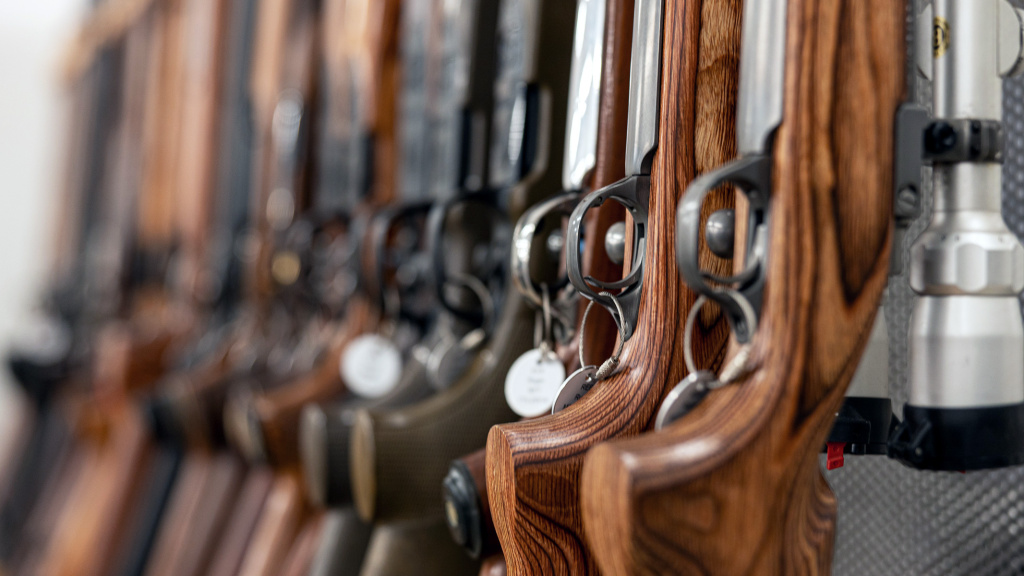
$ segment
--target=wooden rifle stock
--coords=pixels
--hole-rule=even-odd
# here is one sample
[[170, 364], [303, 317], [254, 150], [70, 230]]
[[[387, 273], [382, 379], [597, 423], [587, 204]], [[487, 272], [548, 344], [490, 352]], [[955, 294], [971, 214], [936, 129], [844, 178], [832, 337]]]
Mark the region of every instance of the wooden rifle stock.
[[[589, 190], [594, 190], [624, 177], [623, 163], [614, 160], [624, 158], [628, 99], [628, 85], [633, 17], [633, 0], [607, 0], [605, 8], [606, 24], [604, 28], [602, 74], [597, 88], [600, 92], [595, 167], [589, 178]], [[487, 557], [501, 552], [491, 513], [486, 481], [486, 450], [482, 449], [453, 462], [445, 482], [445, 506], [455, 508], [446, 510], [454, 539], [474, 557]], [[578, 321], [573, 338], [568, 343], [557, 345], [557, 353], [569, 374], [579, 368], [579, 348], [583, 348], [584, 358], [597, 365], [614, 352], [615, 340], [608, 336], [617, 332], [614, 319], [608, 314], [596, 314], [588, 319], [588, 330], [582, 335], [580, 326], [587, 304], [587, 299], [579, 298], [576, 317]], [[586, 214], [585, 223], [590, 238], [603, 239], [612, 225], [623, 220], [626, 209], [614, 202], [608, 202]], [[609, 259], [603, 242], [589, 242], [584, 251], [582, 262], [584, 274], [598, 278], [609, 278], [622, 270]], [[463, 518], [473, 518], [467, 525], [462, 522]]]
[[[579, 476], [586, 450], [605, 439], [638, 434], [647, 427], [665, 391], [681, 377], [683, 370], [680, 349], [685, 313], [696, 297], [666, 270], [674, 270], [674, 231], [676, 195], [697, 174], [693, 156], [695, 148], [727, 158], [734, 148], [726, 138], [697, 141], [694, 120], [703, 120], [704, 106], [729, 105], [729, 100], [712, 103], [694, 97], [699, 35], [713, 35], [720, 59], [715, 63], [722, 82], [735, 78], [739, 36], [729, 43], [729, 28], [739, 28], [739, 3], [681, 1], [664, 3], [660, 134], [652, 171], [645, 270], [637, 328], [620, 361], [620, 372], [599, 384], [575, 404], [556, 415], [493, 428], [488, 439], [488, 488], [496, 526], [510, 572], [521, 574], [573, 574], [596, 573], [592, 550], [587, 546], [579, 503]], [[724, 351], [727, 329], [724, 318], [707, 312], [698, 323], [697, 365], [710, 366]], [[605, 158], [603, 162], [621, 164], [621, 157]], [[718, 262], [719, 272], [724, 272], [724, 262]], [[720, 199], [713, 208], [724, 207]]]
[[254, 529], [238, 572], [238, 576], [275, 576], [282, 569], [288, 553], [304, 521], [304, 506], [300, 480], [295, 474], [277, 474]]
[[[144, 482], [155, 460], [146, 428], [126, 393], [151, 385], [165, 367], [171, 343], [187, 329], [187, 323], [141, 325], [130, 318], [102, 327], [90, 377], [94, 390], [94, 409], [99, 421], [98, 435], [83, 442], [91, 455], [57, 528], [40, 570], [49, 574], [109, 574], [124, 554], [121, 547], [128, 529], [135, 524], [132, 511], [141, 505], [139, 500], [146, 492]], [[120, 240], [135, 232], [136, 249], [142, 254], [153, 254], [170, 246], [169, 232], [162, 219], [149, 218], [153, 205], [160, 205], [168, 192], [153, 166], [162, 165], [166, 150], [158, 145], [143, 150], [144, 163], [138, 158], [138, 140], [153, 137], [154, 117], [162, 111], [153, 102], [157, 95], [177, 87], [178, 60], [173, 52], [159, 53], [157, 39], [174, 38], [181, 32], [177, 22], [152, 9], [132, 24], [123, 40], [125, 59], [114, 151], [107, 160], [113, 164], [104, 183], [110, 190], [110, 198], [105, 204], [105, 216], [110, 219], [109, 244], [99, 246], [114, 256], [107, 271], [117, 278], [127, 269], [127, 259]], [[114, 295], [114, 285], [108, 286], [108, 297], [120, 296], [121, 312], [158, 311], [157, 297], [142, 293], [152, 289], [135, 268], [127, 285], [132, 291]], [[134, 193], [141, 184], [137, 227], [130, 225]], [[137, 168], [140, 163], [152, 168], [140, 174]], [[105, 302], [107, 314], [119, 312]]]
[[774, 142], [772, 213], [763, 311], [750, 358], [753, 369], [736, 384], [711, 394], [699, 408], [660, 433], [597, 446], [588, 457], [583, 474], [582, 497], [588, 538], [603, 571], [608, 574], [653, 574], [668, 571], [690, 574], [817, 574], [830, 572], [836, 502], [820, 471], [818, 456], [869, 335], [886, 281], [892, 237], [893, 118], [904, 87], [904, 3], [887, 1], [795, 0], [788, 3], [784, 111]]
[[255, 469], [248, 472], [229, 516], [229, 520], [219, 539], [208, 570], [204, 573], [210, 576], [235, 576], [238, 572], [255, 531], [258, 520], [271, 489], [273, 481], [272, 473], [266, 469]]
[[280, 573], [284, 576], [306, 576], [311, 569], [314, 558], [324, 527], [324, 518], [322, 513], [310, 516], [296, 538], [294, 544], [284, 562]]

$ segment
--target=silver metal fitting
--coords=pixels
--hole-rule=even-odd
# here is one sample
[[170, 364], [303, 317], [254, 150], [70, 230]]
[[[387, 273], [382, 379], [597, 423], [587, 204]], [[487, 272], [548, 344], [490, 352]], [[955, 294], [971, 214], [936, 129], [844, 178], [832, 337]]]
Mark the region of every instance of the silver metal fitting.
[[[909, 405], [922, 408], [976, 408], [1024, 402], [1024, 335], [1018, 295], [1024, 288], [1024, 247], [1006, 226], [1001, 213], [1002, 175], [999, 154], [933, 155], [934, 210], [929, 225], [910, 249], [910, 286], [921, 296], [915, 304], [911, 319]], [[932, 20], [931, 67], [934, 80], [934, 109], [936, 122], [970, 127], [996, 125], [1002, 120], [1002, 77], [1018, 70], [1022, 44], [1020, 13], [1003, 0], [934, 0]]]
[[929, 227], [917, 240], [911, 249], [910, 285], [915, 292], [926, 295], [1015, 295], [1024, 289], [1024, 247], [1006, 227], [1001, 215], [996, 212], [942, 212], [936, 214]]

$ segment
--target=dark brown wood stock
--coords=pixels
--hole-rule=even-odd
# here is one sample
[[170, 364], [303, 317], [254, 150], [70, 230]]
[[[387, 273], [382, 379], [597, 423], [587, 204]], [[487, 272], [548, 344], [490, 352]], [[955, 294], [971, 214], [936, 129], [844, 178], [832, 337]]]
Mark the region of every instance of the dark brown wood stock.
[[[624, 178], [624, 167], [631, 47], [633, 23], [633, 0], [607, 0], [606, 5], [606, 20], [600, 92], [596, 165], [590, 180], [590, 192]], [[584, 357], [589, 364], [599, 365], [614, 352], [617, 328], [611, 315], [598, 312], [588, 319], [588, 329], [585, 334], [576, 333], [576, 337], [558, 353], [567, 364], [567, 374], [579, 368], [578, 339], [583, 338]], [[607, 256], [603, 242], [587, 243], [581, 263], [584, 275], [607, 280], [622, 271], [622, 266], [614, 264]], [[603, 239], [611, 225], [626, 219], [626, 210], [617, 202], [606, 202], [588, 214], [584, 223], [589, 237]], [[588, 300], [580, 298], [576, 318], [582, 319]]]
[[40, 568], [40, 573], [55, 576], [99, 576], [107, 573], [111, 562], [116, 556], [117, 536], [126, 523], [128, 512], [135, 503], [133, 496], [137, 491], [133, 481], [142, 475], [142, 470], [148, 463], [146, 429], [127, 405], [123, 405], [106, 413], [119, 423], [116, 432], [98, 446], [83, 446], [89, 453], [88, 460], [56, 528], [54, 537]]
[[221, 150], [218, 117], [224, 84], [221, 79], [228, 64], [227, 57], [230, 5], [229, 0], [180, 0], [186, 32], [181, 83], [181, 150], [177, 167], [179, 172], [173, 206], [176, 210], [179, 238], [176, 271], [181, 291], [190, 305], [208, 299], [209, 284], [215, 280], [209, 277], [207, 251], [214, 233], [212, 229], [216, 195], [218, 154]]
[[711, 394], [700, 407], [664, 432], [596, 447], [586, 461], [582, 492], [588, 540], [606, 574], [824, 574], [829, 572], [837, 504], [819, 469], [818, 456], [870, 332], [886, 281], [891, 243], [893, 119], [904, 86], [904, 2], [884, 0], [794, 0], [789, 2], [784, 117], [775, 139], [772, 212], [764, 306], [751, 357], [752, 372], [735, 384]]
[[[676, 277], [674, 245], [676, 197], [700, 171], [716, 167], [695, 165], [694, 150], [726, 160], [734, 153], [734, 141], [724, 135], [698, 140], [695, 123], [704, 121], [708, 108], [724, 107], [725, 122], [732, 123], [732, 106], [738, 60], [740, 2], [704, 2], [703, 14], [700, 1], [665, 2], [663, 30], [660, 142], [652, 170], [645, 274], [638, 325], [622, 356], [619, 373], [598, 385], [574, 405], [557, 415], [493, 428], [487, 441], [488, 489], [495, 523], [510, 572], [518, 574], [574, 574], [597, 573], [592, 551], [587, 547], [579, 503], [578, 480], [586, 450], [605, 439], [638, 434], [647, 428], [664, 393], [683, 376], [681, 348], [685, 313], [696, 298]], [[724, 352], [728, 325], [712, 307], [703, 313], [696, 329], [695, 354], [699, 366], [713, 367]], [[720, 56], [715, 65], [721, 84], [714, 103], [706, 100], [696, 89], [699, 37], [706, 35]], [[712, 210], [726, 206], [725, 197], [711, 199], [705, 207]], [[727, 262], [717, 262], [717, 273], [727, 272]], [[622, 163], [620, 157], [603, 159], [608, 163]]]

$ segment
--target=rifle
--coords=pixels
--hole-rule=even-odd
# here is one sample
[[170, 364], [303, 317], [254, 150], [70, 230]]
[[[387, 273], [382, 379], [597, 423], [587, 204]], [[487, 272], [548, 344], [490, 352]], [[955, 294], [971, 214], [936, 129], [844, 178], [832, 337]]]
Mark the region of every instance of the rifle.
[[[316, 59], [318, 6], [313, 2], [301, 1], [262, 2], [259, 6], [251, 82], [257, 148], [254, 168], [257, 199], [253, 223], [262, 242], [249, 271], [251, 282], [250, 304], [256, 315], [268, 327], [255, 349], [266, 346], [283, 354], [230, 386], [224, 407], [225, 431], [254, 467], [275, 462], [274, 476], [254, 526], [238, 526], [245, 537], [244, 552], [234, 557], [239, 574], [274, 574], [284, 569], [296, 538], [315, 530], [316, 518], [308, 516], [302, 498], [300, 482], [286, 455], [276, 450], [277, 445], [267, 441], [274, 426], [261, 427], [253, 407], [266, 390], [289, 386], [296, 376], [313, 369], [316, 352], [323, 349], [325, 332], [304, 329], [295, 322], [304, 319], [299, 280], [293, 249], [293, 234], [309, 204], [312, 181], [311, 121], [316, 112], [311, 104], [316, 98]], [[274, 330], [274, 322], [282, 319], [284, 327]], [[252, 507], [252, 501], [239, 501], [239, 506]], [[230, 560], [213, 559], [226, 568]]]
[[[574, 210], [573, 219], [581, 217], [590, 206], [611, 199], [624, 204], [632, 216], [634, 228], [630, 269], [620, 283], [602, 282], [574, 273], [573, 252], [569, 251], [568, 273], [579, 291], [611, 311], [626, 339], [618, 370], [601, 382], [588, 381], [593, 388], [565, 410], [537, 420], [494, 427], [488, 437], [488, 490], [497, 531], [510, 571], [518, 573], [595, 573], [593, 553], [586, 544], [579, 502], [578, 479], [586, 450], [605, 439], [640, 434], [649, 424], [665, 389], [683, 374], [681, 359], [662, 351], [675, 350], [684, 325], [676, 310], [689, 308], [696, 296], [661, 270], [670, 269], [673, 237], [668, 230], [679, 182], [688, 182], [698, 170], [711, 168], [696, 161], [729, 155], [729, 141], [712, 133], [698, 141], [696, 120], [728, 116], [729, 100], [698, 93], [696, 58], [703, 41], [715, 47], [717, 80], [727, 85], [736, 61], [735, 42], [729, 42], [730, 25], [739, 14], [735, 3], [704, 2], [700, 11], [690, 4], [637, 1], [634, 8], [629, 116], [626, 144], [626, 179], [592, 193]], [[707, 313], [699, 319], [697, 353], [701, 366], [716, 362], [725, 347], [725, 321], [716, 313]], [[729, 261], [711, 257], [715, 271], [722, 271]], [[710, 203], [723, 208], [729, 204], [723, 196]], [[621, 286], [614, 299], [597, 291], [607, 292]], [[567, 245], [576, 245], [572, 227]]]
[[[895, 113], [903, 90], [904, 6], [903, 2], [810, 2], [746, 3], [737, 134], [741, 158], [691, 185], [680, 206], [680, 266], [688, 283], [727, 309], [741, 360], [735, 383], [710, 393], [695, 410], [683, 397], [681, 417], [658, 433], [598, 446], [588, 455], [582, 477], [582, 498], [587, 536], [602, 570], [609, 573], [708, 572], [727, 574], [752, 573], [828, 572], [831, 556], [836, 502], [819, 469], [817, 457], [870, 332], [888, 272], [891, 231]], [[729, 283], [712, 294], [701, 279], [694, 252], [700, 229], [694, 227], [703, 193], [725, 182], [736, 182], [745, 192], [751, 214], [761, 216], [736, 235], [760, 270], [746, 284]], [[756, 325], [734, 304], [759, 299], [765, 287]], [[757, 247], [757, 229], [763, 230], [764, 245]]]
[[[390, 341], [384, 339], [385, 332], [365, 334], [351, 344], [342, 359], [342, 372], [354, 395], [339, 405], [308, 406], [303, 417], [300, 448], [307, 486], [314, 503], [339, 509], [330, 515], [331, 528], [322, 540], [314, 573], [357, 572], [363, 564], [373, 527], [359, 519], [352, 505], [348, 446], [353, 414], [358, 408], [399, 406], [417, 402], [436, 392], [437, 387], [428, 376], [429, 349], [457, 337], [466, 330], [423, 305], [437, 302], [415, 286], [425, 273], [424, 218], [434, 200], [450, 193], [455, 184], [441, 190], [433, 189], [434, 178], [427, 178], [427, 152], [437, 131], [428, 112], [441, 74], [434, 57], [446, 31], [458, 40], [467, 30], [445, 29], [438, 2], [411, 2], [401, 6], [401, 47], [402, 86], [399, 96], [399, 116], [403, 130], [400, 148], [400, 186], [399, 203], [377, 211], [371, 218], [364, 255], [372, 263], [364, 266], [360, 284], [366, 297], [376, 300], [386, 317], [380, 328], [390, 330]], [[492, 36], [494, 11], [485, 8], [461, 14], [471, 23], [485, 23], [472, 33], [476, 48], [487, 52], [487, 41]], [[389, 541], [401, 546], [414, 546], [423, 537], [415, 529], [391, 531]], [[448, 134], [458, 147], [463, 129]], [[477, 76], [470, 77], [470, 84], [488, 83]], [[433, 142], [434, 146], [453, 147], [449, 141]], [[474, 44], [457, 47], [471, 54]], [[337, 66], [336, 71], [345, 73], [349, 68]], [[385, 375], [382, 366], [394, 369]], [[422, 342], [412, 344], [418, 334]], [[338, 75], [352, 83], [354, 78]], [[480, 60], [477, 54], [467, 60]], [[491, 24], [486, 24], [489, 11]]]
[[76, 371], [87, 358], [87, 330], [94, 326], [84, 317], [90, 310], [78, 291], [90, 277], [83, 265], [101, 225], [99, 212], [104, 199], [101, 188], [102, 163], [113, 124], [113, 106], [120, 59], [117, 45], [100, 50], [91, 66], [72, 79], [72, 121], [60, 237], [52, 274], [50, 291], [45, 310], [47, 317], [40, 334], [30, 338], [31, 343], [15, 343], [7, 354], [7, 366], [32, 403], [28, 435], [5, 470], [4, 483], [5, 488], [0, 511], [0, 565], [17, 568], [49, 531], [35, 519], [51, 500], [58, 499], [57, 482], [73, 451], [70, 428], [58, 409], [61, 388], [70, 383]]
[[[623, 162], [614, 160], [624, 158], [627, 92], [621, 88], [628, 83], [630, 41], [632, 34], [632, 1], [578, 2], [576, 35], [569, 92], [569, 120], [566, 126], [566, 148], [563, 169], [564, 200], [543, 216], [568, 215], [585, 193], [621, 179]], [[444, 482], [446, 518], [454, 539], [474, 558], [484, 558], [500, 552], [486, 490], [485, 449], [452, 462]], [[567, 308], [561, 316], [576, 325], [563, 327], [563, 338], [547, 344], [565, 366], [558, 380], [541, 392], [529, 387], [511, 393], [530, 400], [536, 412], [517, 410], [519, 416], [534, 417], [550, 410], [557, 387], [566, 375], [580, 368], [580, 347], [585, 358], [602, 359], [612, 355], [615, 341], [607, 336], [615, 333], [615, 324], [610, 315], [591, 315], [584, 334], [579, 325], [586, 311], [586, 303], [570, 285], [567, 296], [548, 297], [549, 306]], [[603, 240], [586, 243], [581, 265], [586, 276], [609, 278], [621, 272], [622, 258], [611, 259]], [[604, 240], [613, 225], [622, 220], [622, 207], [615, 203], [607, 203], [587, 214], [585, 225], [590, 238]], [[543, 309], [543, 289], [525, 271], [517, 280], [517, 288]], [[520, 219], [517, 230], [523, 230], [536, 218], [529, 213]], [[513, 274], [528, 267], [528, 262], [521, 263], [514, 257]], [[506, 380], [506, 398], [510, 397], [510, 380], [516, 375], [510, 373]], [[600, 74], [593, 72], [595, 63], [600, 65]]]
[[[481, 181], [484, 168], [478, 158], [480, 148], [486, 150], [493, 72], [492, 54], [497, 10], [493, 2], [461, 6], [458, 2], [423, 4], [414, 17], [412, 9], [405, 12], [404, 26], [420, 26], [427, 31], [418, 61], [428, 70], [427, 92], [447, 89], [453, 92], [432, 94], [425, 109], [403, 111], [407, 114], [427, 114], [424, 135], [409, 143], [409, 153], [430, 159], [411, 164], [408, 176], [403, 170], [403, 180], [418, 181], [429, 190], [432, 203], [415, 205], [421, 214], [470, 186], [469, 181]], [[467, 338], [465, 328], [443, 313], [429, 320], [425, 335], [404, 364], [401, 375], [391, 389], [376, 397], [360, 396], [335, 407], [309, 407], [304, 422], [302, 449], [307, 481], [315, 501], [334, 507], [352, 505], [349, 477], [349, 439], [355, 412], [362, 408], [393, 408], [421, 401], [436, 392], [440, 378], [430, 372], [431, 346], [435, 352], [458, 337]], [[464, 215], [458, 215], [460, 232], [478, 225]], [[462, 253], [477, 234], [469, 232], [457, 238], [463, 242]], [[449, 257], [445, 261], [465, 268], [467, 257]], [[421, 88], [409, 94], [409, 98], [420, 98]], [[428, 178], [423, 177], [424, 166], [429, 168]], [[437, 297], [428, 301], [437, 305]], [[427, 256], [421, 251], [417, 258]]]
[[[442, 518], [442, 511], [436, 492], [451, 459], [479, 444], [488, 425], [513, 417], [500, 397], [501, 376], [532, 339], [529, 321], [532, 311], [516, 293], [502, 294], [500, 307], [489, 342], [458, 381], [445, 391], [421, 403], [395, 410], [362, 410], [357, 413], [351, 444], [353, 496], [361, 516], [381, 523], [420, 518]], [[564, 123], [564, 109], [552, 103], [565, 101], [568, 63], [567, 39], [560, 33], [572, 20], [572, 7], [554, 3], [518, 4], [503, 2], [498, 17], [498, 61], [489, 181], [492, 189], [504, 191], [500, 202], [510, 217], [518, 217], [524, 209], [557, 188], [562, 134], [547, 127]], [[517, 104], [525, 107], [525, 117], [511, 114]]]
[[[40, 562], [42, 572], [56, 574], [92, 574], [109, 572], [118, 553], [119, 534], [123, 534], [130, 522], [129, 513], [144, 488], [137, 482], [153, 463], [144, 427], [124, 395], [131, 389], [150, 385], [165, 364], [164, 354], [188, 323], [168, 324], [166, 332], [153, 325], [133, 327], [126, 321], [116, 320], [101, 327], [90, 375], [86, 376], [94, 388], [86, 413], [93, 422], [77, 448], [85, 453], [85, 461]], [[84, 283], [89, 301], [95, 304], [94, 317], [128, 316], [136, 310], [158, 310], [154, 276], [142, 272], [147, 266], [131, 265], [128, 239], [132, 232], [133, 209], [137, 206], [138, 230], [131, 250], [140, 255], [136, 262], [150, 262], [155, 270], [171, 248], [171, 228], [164, 219], [147, 218], [147, 202], [161, 203], [158, 198], [168, 192], [154, 183], [160, 179], [149, 173], [165, 151], [154, 146], [145, 152], [146, 171], [135, 170], [140, 164], [138, 141], [153, 133], [154, 110], [144, 105], [164, 88], [176, 85], [165, 73], [174, 68], [171, 60], [156, 66], [152, 60], [158, 57], [153, 32], [166, 24], [155, 16], [155, 10], [143, 13], [124, 38], [125, 71], [115, 109], [119, 118], [109, 152], [103, 185], [110, 193], [101, 217], [107, 223], [87, 259], [87, 270], [96, 275], [94, 284]], [[133, 196], [139, 186], [144, 190], [135, 203]]]

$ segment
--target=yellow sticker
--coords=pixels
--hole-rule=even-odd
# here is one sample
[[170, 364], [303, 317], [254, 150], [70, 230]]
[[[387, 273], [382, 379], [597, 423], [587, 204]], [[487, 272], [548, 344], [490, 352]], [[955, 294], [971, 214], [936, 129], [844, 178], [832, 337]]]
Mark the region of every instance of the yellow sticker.
[[935, 17], [933, 29], [933, 54], [934, 58], [938, 58], [945, 54], [948, 49], [950, 41], [950, 33], [949, 24], [943, 17]]

